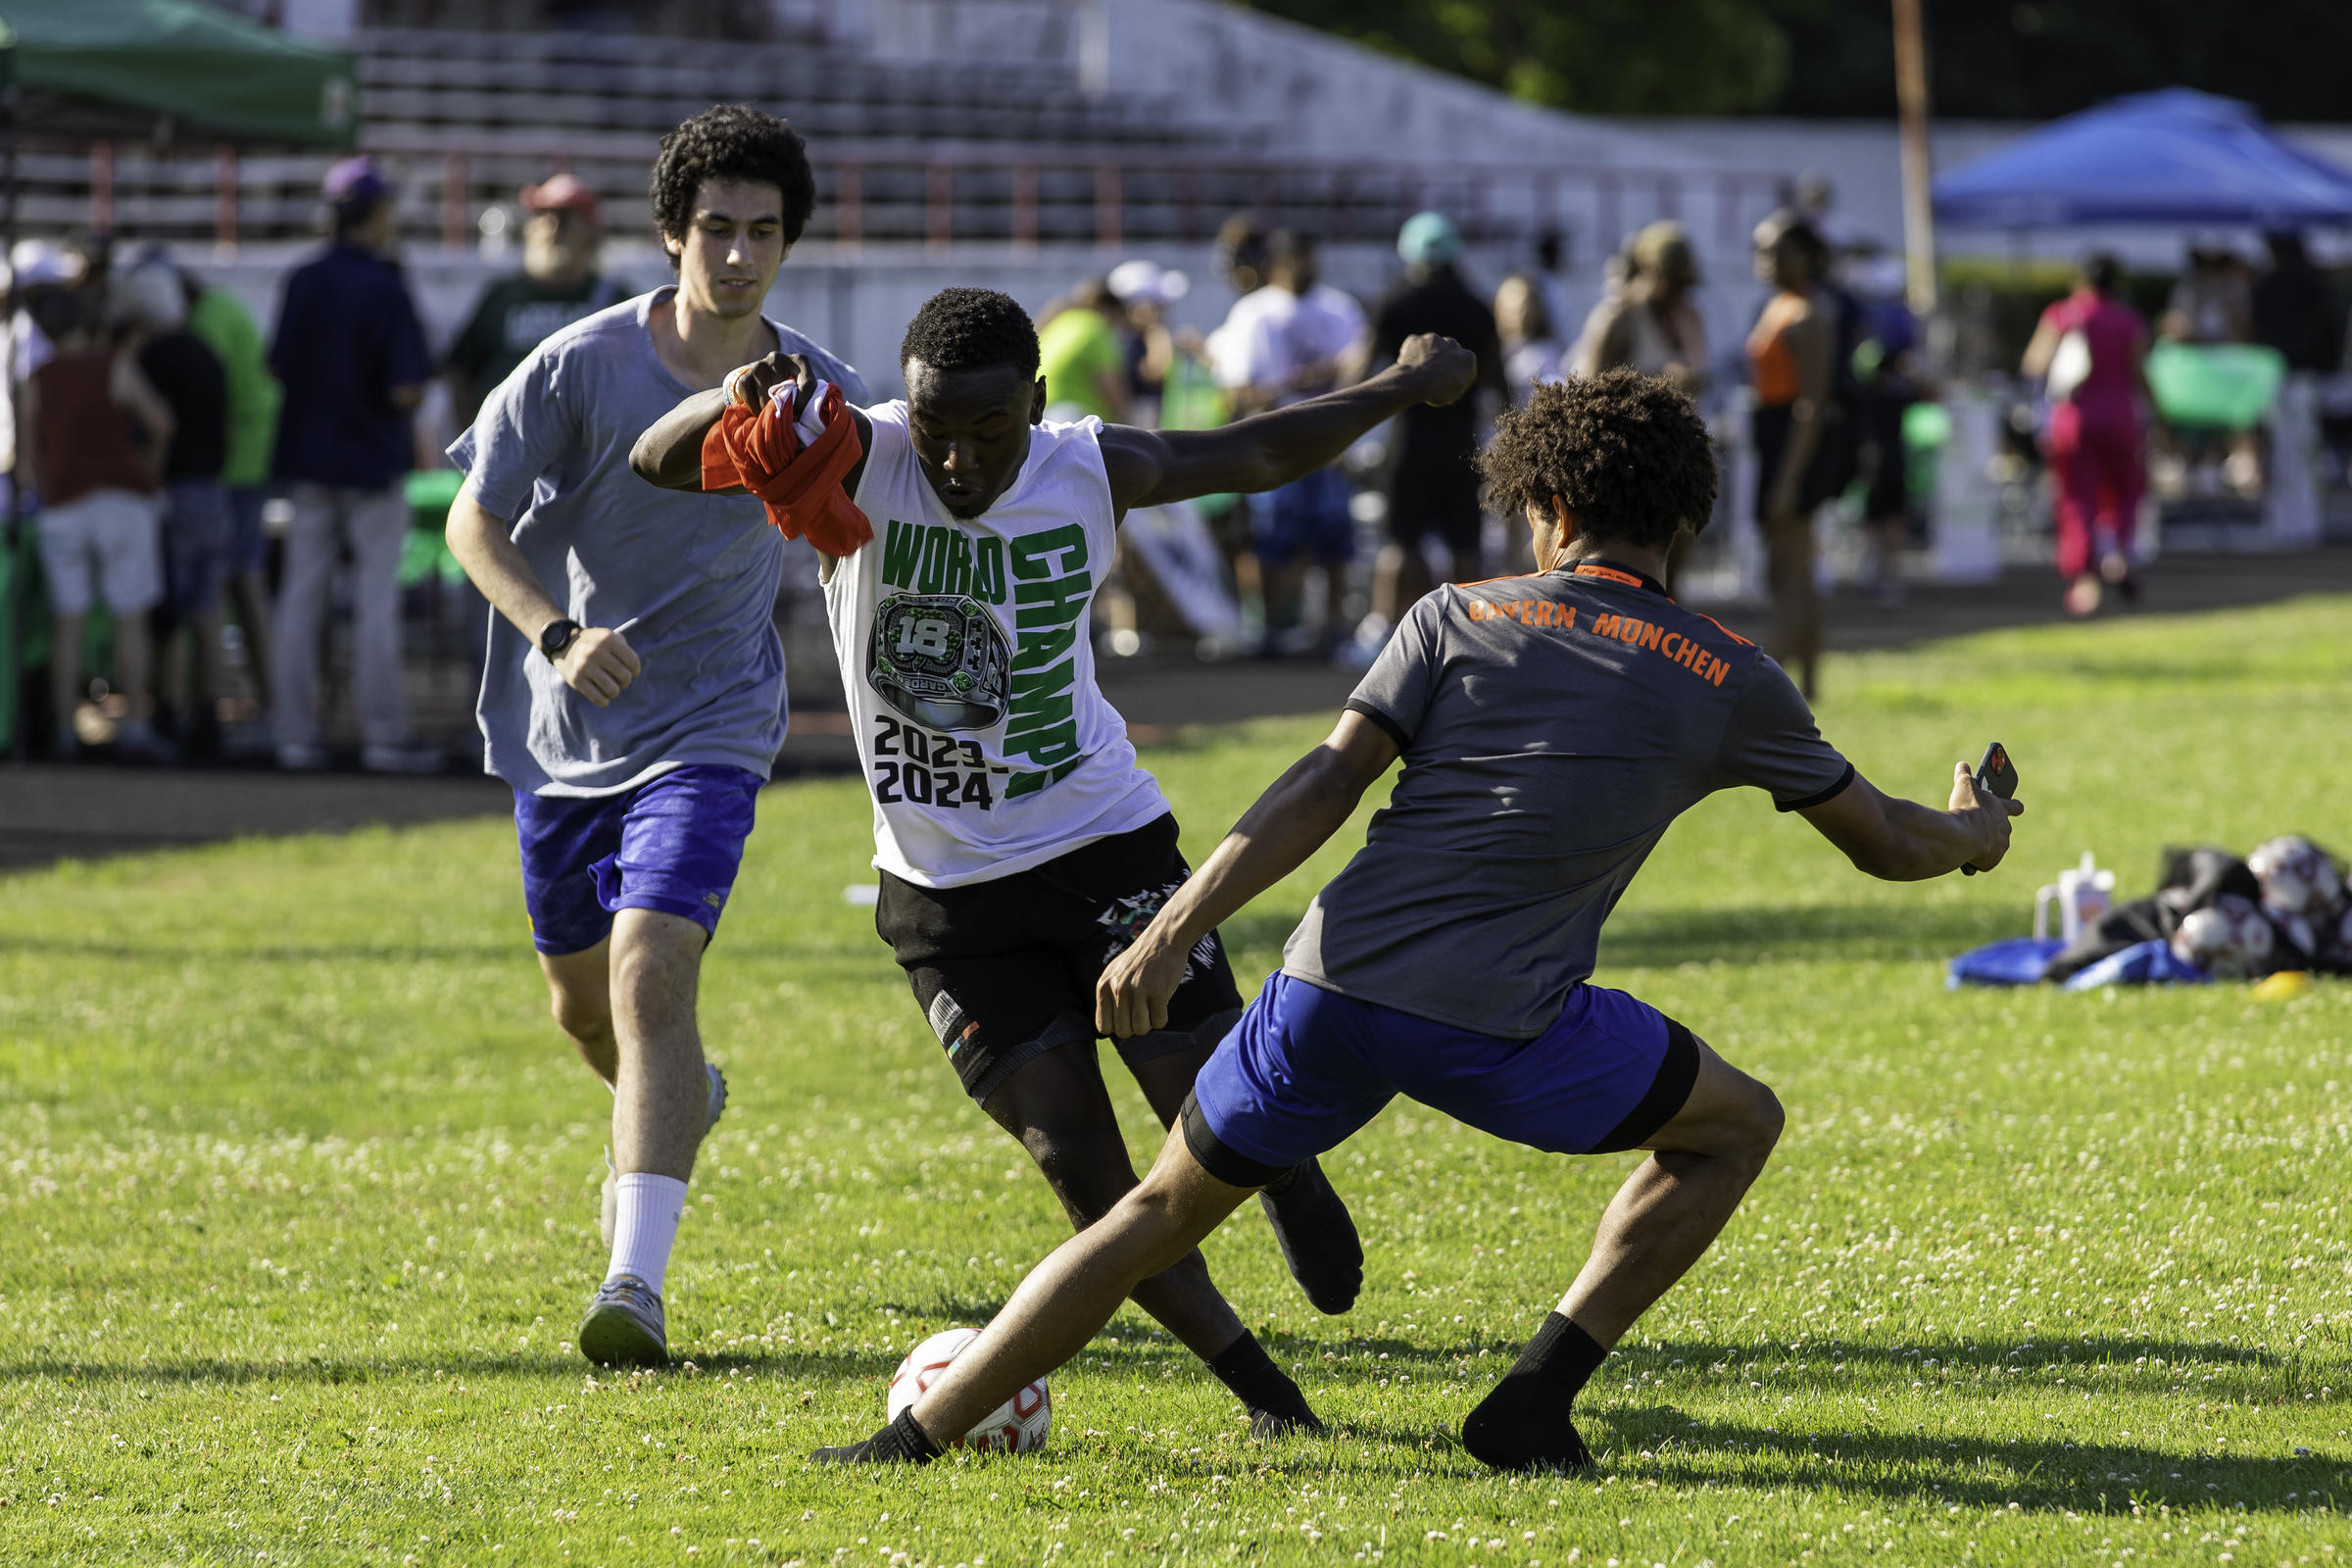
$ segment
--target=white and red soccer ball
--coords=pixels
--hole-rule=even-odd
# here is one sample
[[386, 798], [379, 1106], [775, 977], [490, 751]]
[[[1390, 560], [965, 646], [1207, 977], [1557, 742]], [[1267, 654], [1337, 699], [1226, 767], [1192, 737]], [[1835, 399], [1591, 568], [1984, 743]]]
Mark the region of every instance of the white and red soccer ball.
[[2224, 894], [2211, 905], [2186, 914], [2172, 936], [2170, 946], [2175, 956], [2221, 978], [2249, 978], [2270, 972], [2270, 956], [2278, 939], [2271, 921], [2254, 903], [2238, 895]]
[[2305, 837], [2288, 834], [2266, 841], [2250, 852], [2246, 862], [2260, 883], [2263, 906], [2275, 919], [2307, 921], [2316, 924], [2333, 912], [2345, 890], [2342, 875], [2330, 858]]
[[[1043, 1447], [1052, 1425], [1052, 1402], [1047, 1381], [1042, 1377], [1021, 1390], [972, 1427], [962, 1438], [948, 1445], [984, 1452], [1023, 1453]], [[886, 1413], [893, 1420], [927, 1391], [955, 1359], [979, 1337], [976, 1329], [956, 1328], [930, 1337], [910, 1350], [891, 1378]]]

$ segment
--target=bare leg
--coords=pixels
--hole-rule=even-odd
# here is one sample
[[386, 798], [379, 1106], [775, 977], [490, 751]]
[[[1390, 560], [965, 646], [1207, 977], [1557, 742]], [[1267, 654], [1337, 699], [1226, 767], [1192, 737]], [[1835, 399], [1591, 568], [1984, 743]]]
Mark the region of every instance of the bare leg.
[[186, 691], [192, 725], [208, 725], [217, 719], [219, 702], [223, 682], [221, 642], [222, 612], [217, 602], [214, 607], [192, 617], [188, 625], [191, 645]]
[[84, 646], [86, 615], [58, 612], [53, 616], [50, 661], [51, 692], [56, 723], [61, 732], [71, 730], [84, 691], [81, 662]]
[[611, 936], [583, 952], [560, 956], [540, 955], [540, 963], [549, 987], [552, 1013], [584, 1061], [610, 1088], [617, 1079], [618, 1061], [610, 992]]
[[1066, 1242], [1027, 1276], [1006, 1305], [914, 1406], [914, 1418], [935, 1441], [962, 1433], [1023, 1386], [1060, 1366], [1087, 1344], [1141, 1283], [1177, 1265], [1250, 1194], [1248, 1189], [1225, 1186], [1199, 1166], [1179, 1130], [1170, 1133], [1148, 1178], [1128, 1192], [1103, 1219]]
[[1592, 1462], [1572, 1419], [1573, 1402], [1626, 1329], [1690, 1268], [1719, 1233], [1765, 1163], [1781, 1130], [1782, 1110], [1768, 1088], [1731, 1067], [1701, 1043], [1699, 1072], [1683, 1109], [1645, 1145], [1653, 1153], [1627, 1180], [1603, 1216], [1588, 1263], [1508, 1373], [1463, 1422], [1463, 1446], [1482, 1462], [1500, 1470], [1582, 1470]]
[[265, 575], [259, 568], [237, 572], [230, 580], [237, 620], [242, 633], [245, 653], [245, 667], [259, 710], [267, 715], [271, 705], [270, 666], [271, 613]]
[[1783, 1127], [1783, 1110], [1769, 1088], [1729, 1064], [1701, 1042], [1701, 1066], [1690, 1098], [1681, 1111], [1644, 1145], [1653, 1154], [1633, 1172], [1603, 1214], [1589, 1259], [1557, 1308], [1605, 1348], [1611, 1345], [1696, 1261], [1723, 1228], [1767, 1161]]
[[647, 1172], [687, 1181], [708, 1127], [709, 1082], [696, 1021], [699, 965], [709, 937], [695, 921], [659, 911], [625, 908], [618, 912], [610, 941], [611, 1013], [615, 1055], [613, 1155], [620, 1173]]
[[1295, 559], [1277, 565], [1265, 564], [1261, 557], [1260, 565], [1265, 618], [1269, 647], [1281, 634], [1289, 632], [1298, 625], [1303, 612], [1303, 592], [1307, 568], [1302, 560]]
[[[1274, 1180], [1258, 1197], [1289, 1270], [1318, 1311], [1338, 1316], [1351, 1309], [1361, 1292], [1364, 1252], [1352, 1216], [1315, 1158], [1308, 1158]], [[1200, 1071], [1224, 1034], [1221, 1026], [1207, 1037], [1209, 1043], [1156, 1056], [1129, 1068], [1162, 1124], [1172, 1128]]]
[[[1049, 1051], [1020, 1068], [983, 1103], [987, 1113], [1024, 1146], [1077, 1231], [1095, 1225], [1138, 1184], [1091, 1045], [1071, 1045]], [[1204, 1361], [1212, 1360], [1244, 1335], [1245, 1326], [1217, 1291], [1200, 1253], [1193, 1250], [1121, 1291]]]
[[1772, 595], [1772, 654], [1779, 662], [1794, 667], [1802, 693], [1810, 700], [1814, 696], [1821, 636], [1821, 610], [1814, 575], [1813, 536], [1809, 518], [1778, 518], [1768, 523], [1769, 582]]
[[1426, 564], [1417, 548], [1392, 542], [1384, 546], [1376, 563], [1374, 591], [1375, 607], [1391, 626], [1397, 624], [1404, 612], [1429, 592], [1432, 586]]

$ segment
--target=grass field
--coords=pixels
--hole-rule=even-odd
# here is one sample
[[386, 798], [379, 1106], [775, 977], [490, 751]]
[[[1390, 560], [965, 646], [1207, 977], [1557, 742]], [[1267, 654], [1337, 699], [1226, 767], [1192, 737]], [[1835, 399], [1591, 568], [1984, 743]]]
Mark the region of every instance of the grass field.
[[[1650, 1568], [1757, 1563], [2339, 1563], [2352, 1556], [2351, 985], [2259, 1005], [2239, 986], [2128, 994], [1945, 993], [1941, 958], [2023, 927], [2034, 888], [2087, 847], [2144, 892], [2160, 844], [2299, 831], [2352, 847], [2352, 602], [2313, 600], [2263, 612], [2022, 632], [1832, 663], [1823, 726], [1881, 784], [1939, 798], [1953, 761], [1997, 735], [2017, 755], [2031, 809], [2000, 874], [1901, 888], [1869, 882], [1752, 792], [1718, 798], [1675, 828], [1609, 930], [1601, 977], [1650, 998], [1779, 1089], [1791, 1118], [1780, 1154], [1718, 1248], [1623, 1346], [1582, 1406], [1598, 1481], [1494, 1479], [1459, 1450], [1457, 1422], [1564, 1288], [1630, 1155], [1570, 1162], [1507, 1147], [1402, 1104], [1329, 1160], [1369, 1243], [1367, 1290], [1345, 1320], [1311, 1312], [1250, 1210], [1208, 1246], [1216, 1277], [1335, 1428], [1332, 1438], [1251, 1446], [1225, 1393], [1147, 1320], [1127, 1313], [1055, 1382], [1056, 1431], [1046, 1453], [895, 1473], [811, 1471], [803, 1455], [877, 1425], [887, 1372], [917, 1338], [985, 1316], [1064, 1227], [1023, 1155], [963, 1099], [847, 884], [866, 878], [866, 807], [854, 781], [773, 788], [705, 984], [704, 1023], [736, 1101], [706, 1152], [670, 1290], [673, 1343], [693, 1363], [657, 1376], [591, 1376], [564, 1344], [603, 1260], [593, 1229], [607, 1098], [554, 1033], [529, 955], [505, 822], [225, 846], [20, 875], [0, 898], [0, 1562], [1071, 1564], [1277, 1560]], [[1199, 854], [1320, 726], [1297, 721], [1209, 734], [1152, 754]], [[1340, 845], [1228, 929], [1247, 987], [1260, 975]], [[1146, 1157], [1158, 1134], [1120, 1079], [1132, 1148]]]

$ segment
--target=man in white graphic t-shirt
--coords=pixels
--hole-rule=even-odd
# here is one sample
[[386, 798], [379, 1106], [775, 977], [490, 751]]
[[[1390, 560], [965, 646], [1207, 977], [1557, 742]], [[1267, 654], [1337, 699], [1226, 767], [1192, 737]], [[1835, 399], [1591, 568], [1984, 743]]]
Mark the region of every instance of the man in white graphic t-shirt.
[[[872, 527], [873, 540], [831, 564], [826, 590], [834, 639], [872, 797], [881, 893], [877, 921], [967, 1092], [1028, 1150], [1076, 1227], [1095, 1221], [1137, 1182], [1097, 1062], [1094, 982], [1188, 876], [1169, 808], [1096, 682], [1089, 609], [1126, 511], [1212, 493], [1273, 489], [1330, 462], [1363, 432], [1411, 404], [1458, 397], [1476, 373], [1475, 359], [1445, 339], [1415, 340], [1394, 369], [1357, 386], [1206, 432], [1151, 432], [1088, 420], [1047, 424], [1035, 327], [1015, 301], [992, 290], [949, 289], [923, 306], [901, 346], [907, 399], [844, 413], [863, 453], [841, 486]], [[1134, 1289], [1133, 1298], [1202, 1358], [1244, 1403], [1259, 1436], [1321, 1427], [1300, 1394], [1220, 1298], [1198, 1251]], [[1165, 1126], [1180, 1113], [1200, 1066], [1240, 1014], [1241, 998], [1215, 932], [1197, 944], [1163, 1028], [1120, 1043], [1120, 1054]], [[1293, 1273], [1320, 1310], [1347, 1311], [1360, 1287], [1362, 1250], [1344, 1205], [1311, 1160], [1275, 1179], [1264, 1205]], [[819, 407], [818, 373], [800, 358], [771, 355], [717, 391], [688, 399], [640, 439], [631, 466], [657, 485], [702, 489], [706, 439], [734, 407], [760, 408], [789, 381], [799, 410]]]

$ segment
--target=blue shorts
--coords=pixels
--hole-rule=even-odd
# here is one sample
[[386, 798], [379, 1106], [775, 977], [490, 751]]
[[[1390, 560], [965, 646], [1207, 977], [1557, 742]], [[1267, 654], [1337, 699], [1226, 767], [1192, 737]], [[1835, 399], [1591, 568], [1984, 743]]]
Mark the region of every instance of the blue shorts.
[[538, 952], [560, 956], [592, 949], [611, 932], [614, 911], [634, 906], [691, 919], [712, 935], [739, 869], [745, 841], [753, 826], [760, 775], [720, 763], [680, 766], [625, 794], [587, 798], [540, 796], [517, 791], [515, 805], [525, 903]]
[[226, 572], [232, 577], [264, 568], [267, 559], [269, 542], [262, 515], [270, 493], [266, 486], [235, 486], [226, 491], [230, 521], [227, 545]]
[[1252, 545], [1263, 564], [1280, 567], [1300, 557], [1318, 564], [1335, 564], [1348, 561], [1353, 555], [1353, 520], [1349, 510], [1350, 490], [1346, 476], [1336, 467], [1325, 467], [1267, 493], [1252, 498]]
[[1532, 1041], [1492, 1036], [1336, 993], [1278, 971], [1200, 1069], [1182, 1116], [1188, 1147], [1208, 1173], [1232, 1186], [1260, 1187], [1280, 1172], [1336, 1147], [1366, 1124], [1398, 1093], [1498, 1137], [1554, 1153], [1600, 1153], [1639, 1147], [1682, 1109], [1695, 1081], [1700, 1056], [1690, 1031], [1626, 993], [1589, 985], [1577, 986], [1554, 1025]]
[[217, 480], [172, 480], [166, 485], [161, 528], [166, 585], [166, 605], [178, 616], [192, 618], [206, 613], [218, 606], [222, 583], [230, 568], [234, 525], [227, 493]]

